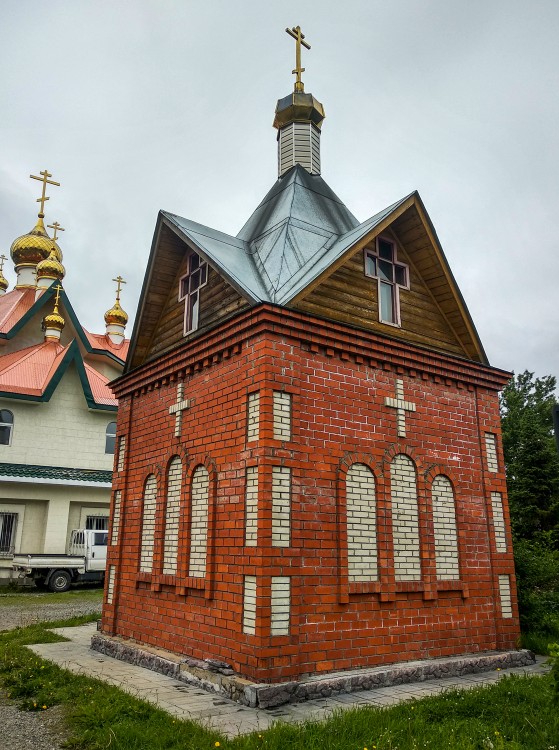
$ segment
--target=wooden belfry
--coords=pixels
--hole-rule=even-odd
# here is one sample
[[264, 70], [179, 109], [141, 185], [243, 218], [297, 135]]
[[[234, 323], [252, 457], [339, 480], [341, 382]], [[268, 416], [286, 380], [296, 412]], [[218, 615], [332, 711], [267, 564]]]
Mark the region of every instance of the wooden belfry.
[[295, 681], [301, 676], [409, 660], [513, 648], [519, 632], [497, 394], [510, 375], [490, 365], [419, 194], [414, 192], [360, 223], [320, 176], [318, 140], [325, 110], [302, 86], [301, 45], [309, 49], [299, 26], [286, 30], [296, 41], [295, 90], [277, 102], [278, 179], [235, 237], [167, 212], [160, 212], [125, 375], [113, 385], [119, 400], [118, 436], [126, 446], [115, 474], [113, 493], [119, 500], [120, 525], [108, 555], [108, 585], [97, 647], [109, 649], [113, 635], [196, 659], [225, 662], [235, 674], [261, 682]]

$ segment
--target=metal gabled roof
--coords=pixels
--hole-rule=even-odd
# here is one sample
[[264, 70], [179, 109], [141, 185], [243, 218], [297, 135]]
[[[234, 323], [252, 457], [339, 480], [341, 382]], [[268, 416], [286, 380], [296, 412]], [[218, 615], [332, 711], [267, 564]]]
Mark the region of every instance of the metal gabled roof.
[[220, 269], [221, 273], [242, 293], [254, 302], [269, 301], [268, 295], [249, 251], [248, 243], [225, 233], [186, 219], [177, 215], [161, 211], [162, 216], [170, 223], [187, 242], [189, 241]]
[[284, 289], [301, 270], [311, 264], [331, 247], [338, 237], [358, 225], [358, 221], [319, 175], [311, 175], [301, 165], [297, 165], [276, 182], [236, 237], [248, 243], [250, 253], [258, 270], [271, 302], [280, 303], [285, 294]]

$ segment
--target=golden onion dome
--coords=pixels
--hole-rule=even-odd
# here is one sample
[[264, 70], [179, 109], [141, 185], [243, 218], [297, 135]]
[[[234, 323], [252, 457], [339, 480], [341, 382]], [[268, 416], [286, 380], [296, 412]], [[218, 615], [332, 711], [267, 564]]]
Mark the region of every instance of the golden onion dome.
[[15, 265], [25, 264], [35, 265], [48, 257], [53, 248], [58, 262], [62, 261], [62, 253], [58, 245], [48, 235], [44, 226], [42, 215], [39, 215], [37, 223], [33, 229], [28, 233], [17, 238], [12, 244], [10, 250], [11, 257]]
[[48, 315], [43, 318], [43, 330], [49, 329], [53, 329], [57, 330], [62, 331], [65, 325], [65, 320], [58, 312], [54, 311]]
[[38, 263], [36, 271], [37, 275], [37, 279], [44, 278], [48, 278], [62, 280], [65, 275], [65, 269], [61, 262], [57, 259], [55, 247], [52, 247], [48, 258]]
[[0, 290], [6, 291], [9, 285], [9, 283], [0, 270]]
[[126, 326], [128, 319], [128, 315], [122, 308], [118, 299], [114, 302], [114, 306], [105, 313], [104, 318], [106, 325], [111, 325], [115, 324], [117, 325]]

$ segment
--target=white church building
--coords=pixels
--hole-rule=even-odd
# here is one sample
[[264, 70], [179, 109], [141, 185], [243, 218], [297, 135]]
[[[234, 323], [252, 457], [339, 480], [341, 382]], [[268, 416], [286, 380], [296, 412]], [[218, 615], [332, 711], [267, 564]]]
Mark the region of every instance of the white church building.
[[129, 344], [123, 333], [129, 316], [120, 307], [121, 277], [117, 277], [116, 303], [105, 314], [105, 333], [91, 334], [81, 325], [62, 285], [65, 272], [56, 233], [63, 230], [58, 223], [51, 224], [55, 236], [49, 237], [44, 222], [45, 191], [51, 174], [41, 171], [42, 190], [41, 207], [35, 228], [12, 242], [10, 252], [17, 277], [15, 287], [10, 291], [0, 266], [0, 584], [10, 581], [12, 554], [23, 552], [60, 553], [64, 551], [71, 529], [80, 527], [107, 529], [115, 442], [117, 402], [108, 384], [122, 372]]

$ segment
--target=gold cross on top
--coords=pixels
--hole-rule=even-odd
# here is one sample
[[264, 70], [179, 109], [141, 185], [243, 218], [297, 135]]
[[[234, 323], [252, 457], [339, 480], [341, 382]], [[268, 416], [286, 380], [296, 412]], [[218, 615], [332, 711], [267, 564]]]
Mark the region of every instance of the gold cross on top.
[[48, 228], [52, 228], [54, 231], [53, 241], [56, 241], [57, 237], [57, 232], [66, 230], [63, 227], [62, 228], [58, 222], [53, 222], [53, 224], [52, 225], [48, 225], [47, 224]]
[[120, 303], [120, 299], [121, 285], [126, 283], [126, 282], [121, 275], [120, 277], [120, 275], [113, 279], [112, 280], [117, 283], [117, 289], [116, 298]]
[[50, 198], [45, 196], [46, 190], [46, 185], [48, 184], [56, 186], [60, 186], [60, 183], [47, 179], [53, 175], [47, 171], [49, 170], [45, 170], [38, 173], [42, 176], [39, 176], [30, 175], [30, 178], [35, 179], [43, 183], [42, 192], [41, 198], [38, 198], [36, 202], [39, 202], [41, 205], [39, 216], [40, 218], [44, 218], [44, 203]]
[[59, 299], [61, 286], [57, 286], [56, 289], [55, 301], [54, 308], [54, 312], [58, 314]]
[[301, 79], [301, 75], [306, 69], [301, 67], [301, 45], [310, 50], [311, 48], [309, 44], [304, 41], [305, 37], [299, 26], [290, 29], [288, 28], [285, 29], [290, 36], [296, 40], [296, 66], [292, 73], [296, 74], [297, 78], [294, 87], [294, 92], [304, 92], [304, 85]]
[[7, 259], [7, 257], [3, 254], [1, 255], [0, 256], [0, 273], [4, 272], [3, 271], [3, 267], [4, 263]]

